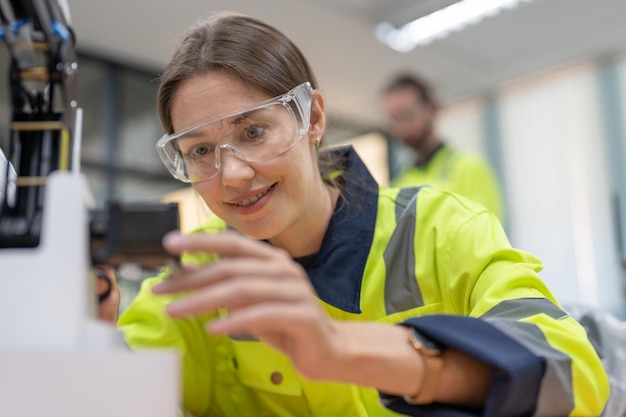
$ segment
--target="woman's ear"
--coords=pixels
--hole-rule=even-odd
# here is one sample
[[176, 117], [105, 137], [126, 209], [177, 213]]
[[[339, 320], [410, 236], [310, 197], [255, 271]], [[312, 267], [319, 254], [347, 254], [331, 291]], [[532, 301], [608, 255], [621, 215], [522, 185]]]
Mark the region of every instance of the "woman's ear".
[[313, 90], [312, 95], [312, 100], [309, 131], [311, 143], [315, 143], [316, 139], [323, 137], [325, 130], [326, 121], [325, 110], [325, 105], [324, 98], [321, 92], [317, 90]]

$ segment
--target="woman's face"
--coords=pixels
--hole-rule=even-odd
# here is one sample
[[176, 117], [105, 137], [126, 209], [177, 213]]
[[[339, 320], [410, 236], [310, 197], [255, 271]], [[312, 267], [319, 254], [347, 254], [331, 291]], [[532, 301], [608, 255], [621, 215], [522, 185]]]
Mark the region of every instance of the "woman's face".
[[[264, 162], [245, 162], [229, 149], [221, 149], [221, 166], [217, 175], [209, 180], [195, 183], [194, 186], [212, 211], [230, 225], [249, 237], [270, 240], [294, 229], [302, 231], [302, 227], [315, 212], [315, 193], [322, 182], [319, 175], [314, 138], [310, 132], [293, 147], [286, 152]], [[185, 80], [179, 87], [172, 102], [171, 115], [175, 131], [179, 131], [207, 119], [223, 114], [247, 109], [271, 97], [249, 84], [222, 72], [212, 72]]]

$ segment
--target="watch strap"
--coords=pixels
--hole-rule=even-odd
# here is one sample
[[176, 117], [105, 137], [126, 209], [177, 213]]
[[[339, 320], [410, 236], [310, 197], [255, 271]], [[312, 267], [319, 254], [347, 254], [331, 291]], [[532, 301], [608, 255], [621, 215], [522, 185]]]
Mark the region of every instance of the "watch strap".
[[437, 391], [443, 366], [443, 359], [441, 349], [433, 345], [427, 347], [423, 342], [425, 337], [412, 328], [408, 328], [408, 341], [411, 345], [422, 357], [424, 361], [424, 370], [422, 382], [419, 392], [413, 395], [407, 395], [403, 396], [404, 401], [410, 404], [418, 405], [429, 404], [433, 403], [436, 398]]

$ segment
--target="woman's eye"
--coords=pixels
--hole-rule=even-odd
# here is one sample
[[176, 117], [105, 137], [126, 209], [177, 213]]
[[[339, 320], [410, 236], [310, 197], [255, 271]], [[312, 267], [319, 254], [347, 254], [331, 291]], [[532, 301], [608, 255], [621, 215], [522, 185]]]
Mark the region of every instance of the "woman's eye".
[[244, 133], [245, 135], [245, 139], [250, 140], [257, 140], [263, 137], [263, 135], [265, 130], [262, 126], [258, 125], [254, 125], [247, 127]]
[[210, 152], [210, 148], [208, 145], [204, 144], [199, 144], [189, 149], [186, 153], [189, 157], [194, 158], [201, 158], [209, 154]]

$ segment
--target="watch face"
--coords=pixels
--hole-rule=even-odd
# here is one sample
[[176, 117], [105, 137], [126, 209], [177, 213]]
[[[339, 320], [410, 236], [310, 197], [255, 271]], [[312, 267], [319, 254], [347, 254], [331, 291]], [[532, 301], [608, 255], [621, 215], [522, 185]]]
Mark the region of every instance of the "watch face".
[[[431, 355], [440, 355], [441, 351], [440, 347], [436, 343], [424, 336], [416, 330], [412, 328], [411, 337], [418, 343], [415, 343], [417, 349]], [[421, 345], [418, 347], [417, 345]]]

